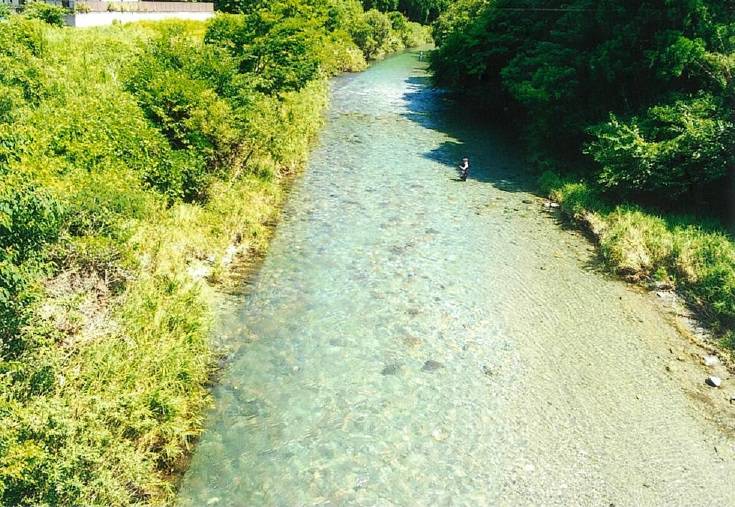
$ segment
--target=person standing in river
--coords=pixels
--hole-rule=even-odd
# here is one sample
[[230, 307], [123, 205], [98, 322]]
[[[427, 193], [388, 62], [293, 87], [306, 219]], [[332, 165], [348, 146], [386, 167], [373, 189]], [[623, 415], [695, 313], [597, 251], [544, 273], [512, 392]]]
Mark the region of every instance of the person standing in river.
[[465, 182], [469, 173], [469, 159], [465, 157], [466, 158], [463, 158], [462, 162], [459, 167], [460, 175], [460, 180]]

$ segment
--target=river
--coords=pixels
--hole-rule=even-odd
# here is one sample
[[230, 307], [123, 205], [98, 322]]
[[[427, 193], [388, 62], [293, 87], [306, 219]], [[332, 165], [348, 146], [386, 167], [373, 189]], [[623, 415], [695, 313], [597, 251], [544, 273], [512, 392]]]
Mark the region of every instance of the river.
[[[510, 135], [502, 127], [488, 128], [472, 112], [461, 111], [428, 84], [426, 66], [414, 51], [385, 60], [363, 73], [335, 79], [327, 124], [304, 175], [296, 183], [267, 257], [249, 292], [222, 321], [233, 353], [214, 393], [216, 403], [179, 492], [180, 506], [337, 505], [735, 505], [735, 453], [732, 440], [701, 414], [701, 408], [664, 369], [665, 344], [682, 339], [652, 298], [598, 272], [590, 244], [578, 234], [564, 229], [534, 195]], [[469, 181], [457, 182], [455, 166], [466, 155], [472, 163]]]

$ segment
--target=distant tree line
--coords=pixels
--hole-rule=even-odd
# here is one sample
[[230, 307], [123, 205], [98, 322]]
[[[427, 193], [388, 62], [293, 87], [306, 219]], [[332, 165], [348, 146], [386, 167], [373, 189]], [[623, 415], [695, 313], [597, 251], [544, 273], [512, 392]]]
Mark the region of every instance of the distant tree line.
[[451, 4], [451, 0], [361, 0], [366, 9], [370, 9], [374, 8], [385, 12], [390, 11], [398, 11], [408, 16], [411, 20], [423, 23], [428, 23], [434, 20]]
[[[301, 4], [317, 10], [339, 10], [341, 4], [361, 3], [366, 11], [373, 9], [386, 13], [391, 12], [400, 12], [413, 21], [427, 24], [435, 20], [452, 2], [448, 0], [360, 0], [322, 0], [297, 0], [290, 3], [294, 5]], [[268, 8], [270, 2], [259, 0], [215, 0], [215, 4], [218, 10], [231, 13], [244, 13], [260, 8]], [[279, 4], [285, 3], [279, 0]]]

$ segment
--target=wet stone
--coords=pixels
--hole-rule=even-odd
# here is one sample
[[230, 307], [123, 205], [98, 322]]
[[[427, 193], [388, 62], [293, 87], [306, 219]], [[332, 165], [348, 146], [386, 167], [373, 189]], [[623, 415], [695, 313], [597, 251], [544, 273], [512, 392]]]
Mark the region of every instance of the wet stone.
[[703, 364], [708, 367], [711, 367], [716, 366], [720, 364], [719, 358], [717, 356], [713, 355], [707, 355], [703, 357]]
[[437, 361], [431, 360], [427, 360], [424, 364], [422, 368], [422, 371], [429, 372], [435, 371], [444, 367], [445, 366], [441, 363]]
[[388, 250], [392, 253], [396, 255], [400, 255], [404, 253], [405, 251], [405, 247], [397, 246], [393, 246]]
[[355, 485], [353, 489], [356, 491], [360, 489], [362, 489], [366, 487], [369, 481], [369, 477], [365, 475], [362, 475], [357, 477], [355, 481]]
[[705, 380], [706, 384], [712, 387], [718, 388], [721, 386], [721, 382], [722, 382], [720, 378], [716, 376], [710, 376]]
[[401, 368], [401, 365], [397, 363], [387, 365], [382, 369], [381, 374], [384, 375], [396, 375], [400, 372]]

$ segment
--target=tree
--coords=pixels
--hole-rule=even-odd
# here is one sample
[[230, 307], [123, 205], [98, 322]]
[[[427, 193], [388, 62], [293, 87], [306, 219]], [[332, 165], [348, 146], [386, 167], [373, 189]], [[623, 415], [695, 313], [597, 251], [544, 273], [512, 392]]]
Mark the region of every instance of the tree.
[[523, 122], [523, 126], [537, 159], [562, 159], [564, 164], [587, 169], [605, 188], [641, 194], [658, 193], [659, 200], [671, 200], [695, 186], [722, 180], [732, 169], [732, 109], [735, 102], [731, 79], [735, 11], [716, 0], [651, 0], [641, 1], [555, 0], [461, 0], [448, 9], [433, 26], [439, 47], [431, 59], [437, 82], [500, 109], [511, 108]]

